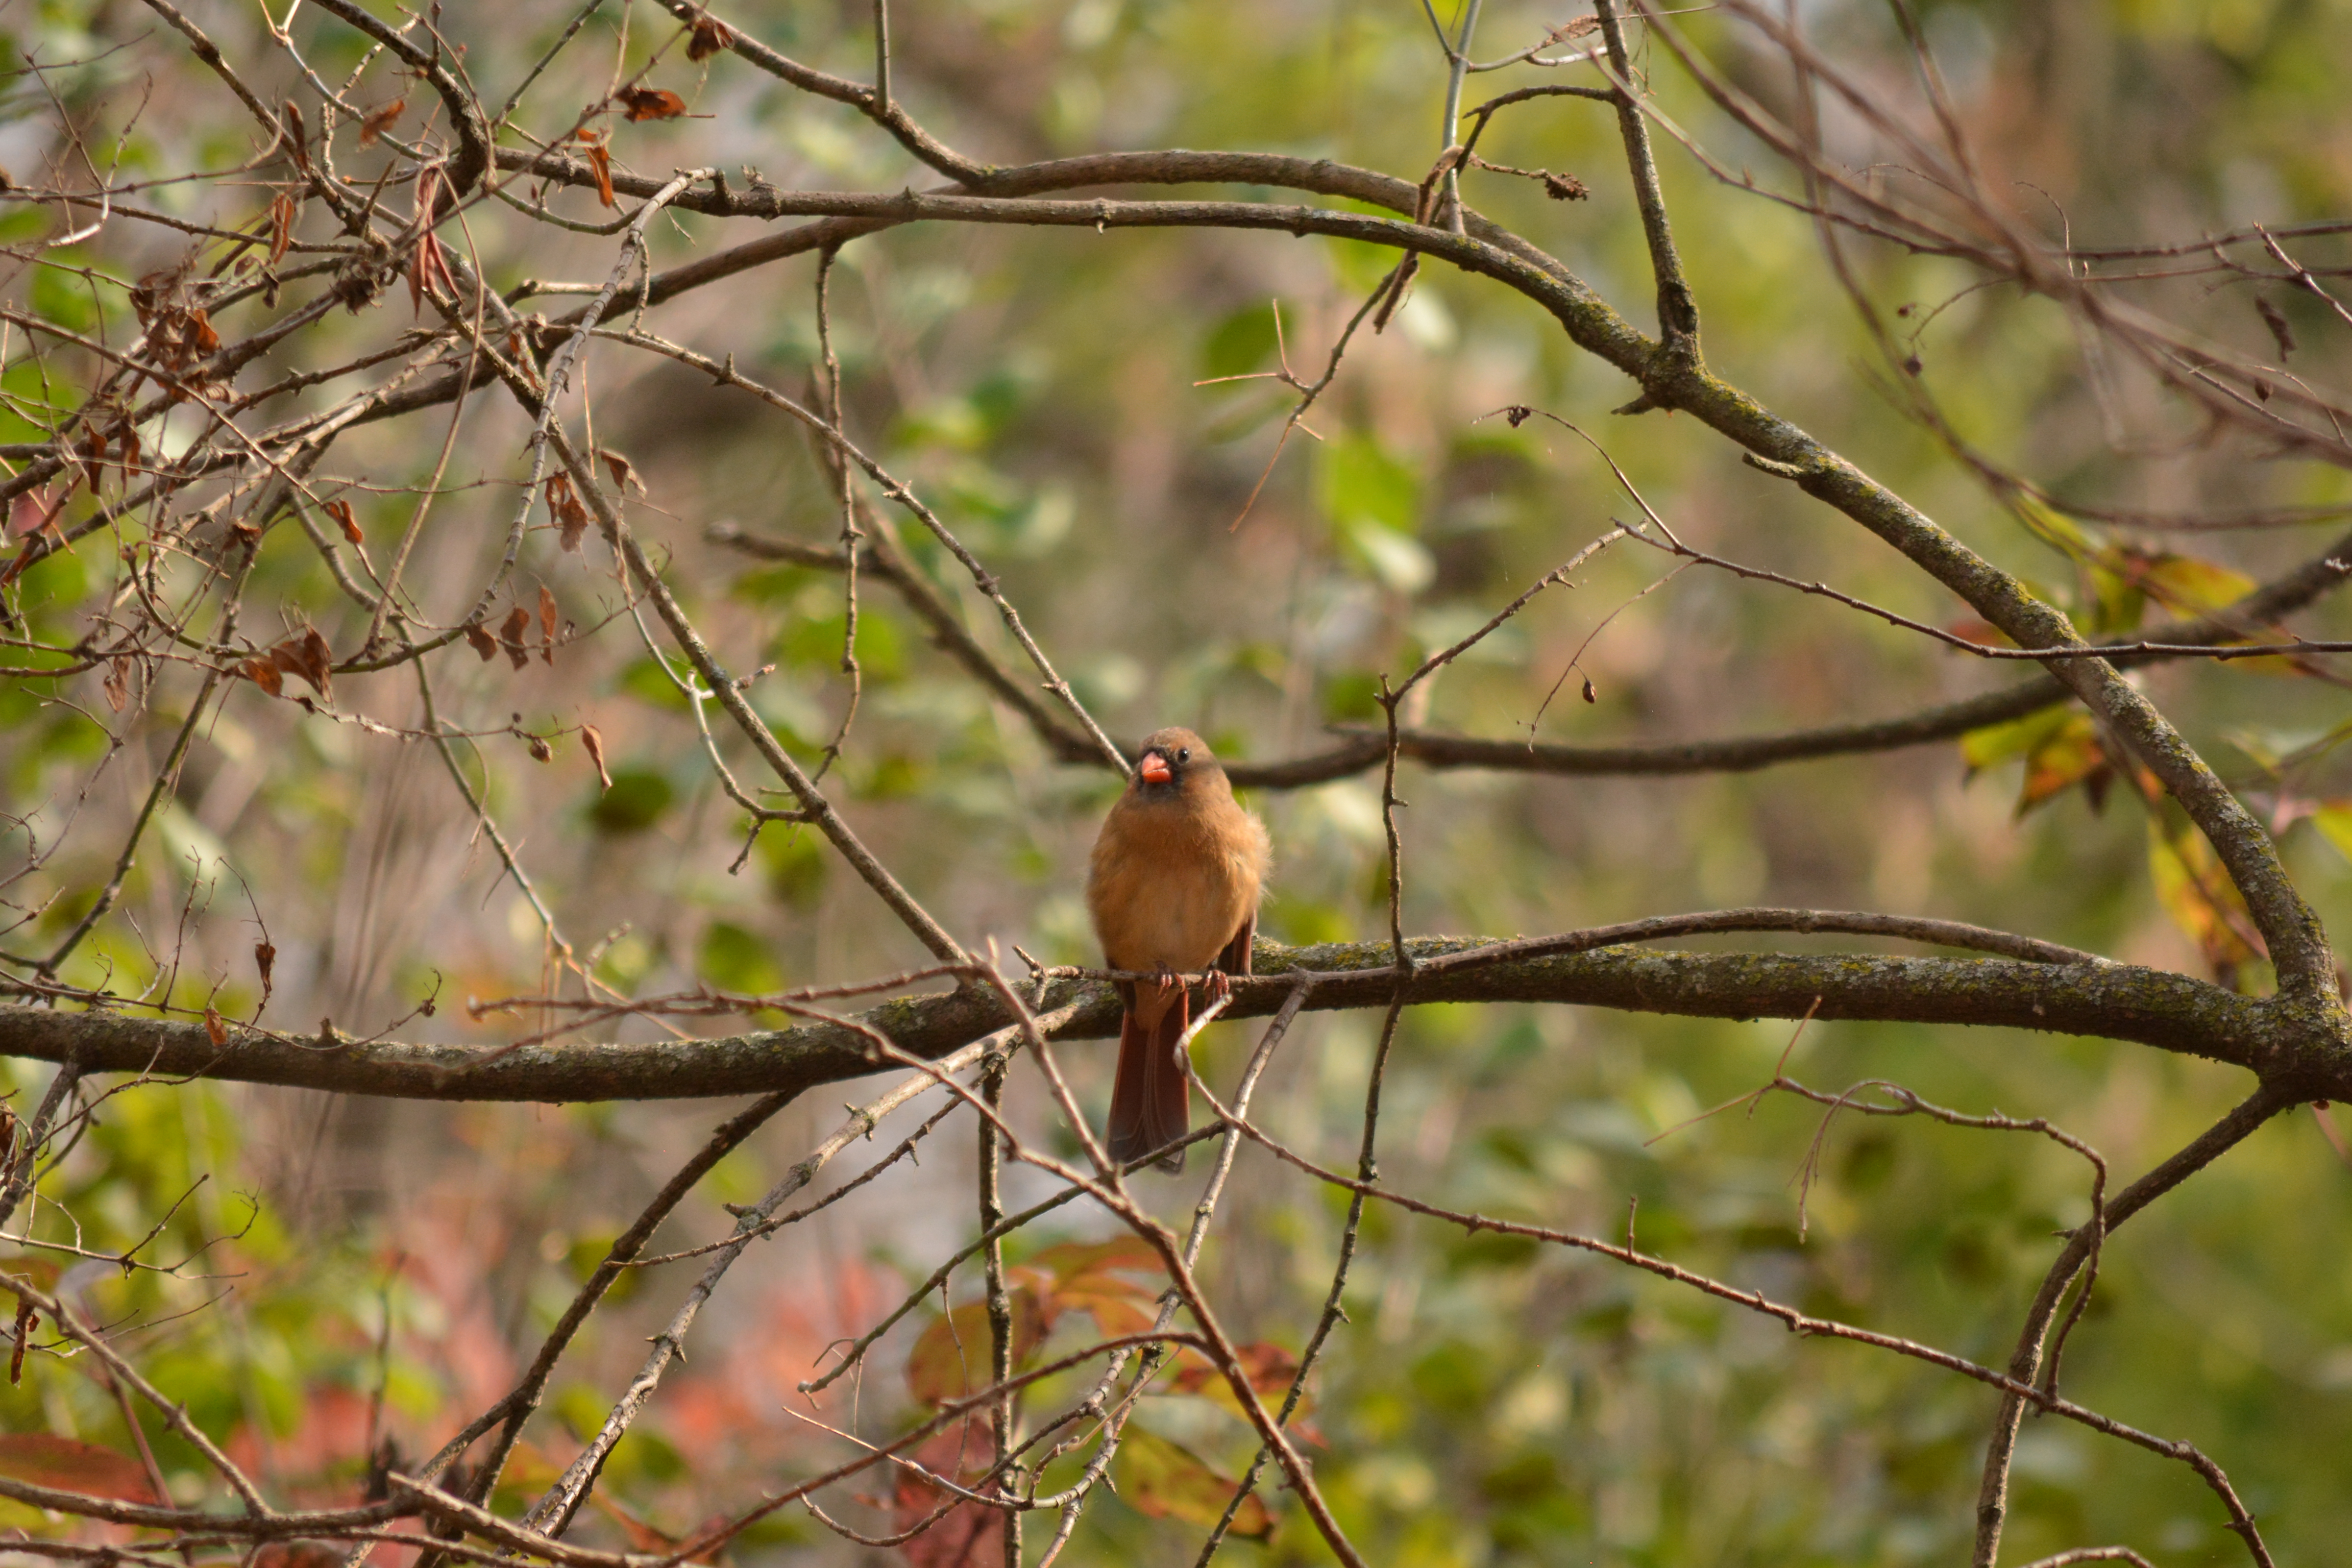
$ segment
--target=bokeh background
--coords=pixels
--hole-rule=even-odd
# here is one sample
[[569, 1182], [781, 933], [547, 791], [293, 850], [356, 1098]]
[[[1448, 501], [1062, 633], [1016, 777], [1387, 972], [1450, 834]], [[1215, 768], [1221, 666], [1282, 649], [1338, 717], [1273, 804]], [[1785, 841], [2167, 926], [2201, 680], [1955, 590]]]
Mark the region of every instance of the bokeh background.
[[[1360, 339], [1237, 527], [1292, 396], [1263, 378], [1287, 362], [1308, 379], [1391, 258], [1363, 247], [1286, 236], [910, 226], [857, 241], [834, 270], [834, 327], [852, 431], [1001, 574], [1006, 592], [1111, 731], [1197, 727], [1232, 759], [1276, 761], [1373, 721], [1375, 682], [1444, 646], [1625, 514], [1630, 503], [1587, 447], [1495, 412], [1531, 405], [1603, 440], [1650, 503], [1692, 542], [1942, 624], [1961, 609], [1849, 523], [1675, 416], [1612, 417], [1633, 391], [1528, 302], [1441, 266], [1384, 334]], [[1577, 1256], [1374, 1211], [1318, 1387], [1318, 1475], [1376, 1560], [1393, 1563], [1903, 1564], [1964, 1552], [1992, 1396], [1978, 1385], [1851, 1345], [1805, 1342], [1773, 1324]], [[605, 1245], [728, 1108], [712, 1105], [440, 1107], [206, 1084], [140, 1088], [110, 1100], [45, 1190], [47, 1231], [101, 1250], [137, 1239], [202, 1175], [165, 1231], [192, 1278], [68, 1276], [110, 1317], [138, 1316], [127, 1342], [264, 1473], [321, 1499], [352, 1495], [372, 1434], [424, 1453], [501, 1392]], [[2086, 1173], [2045, 1142], [1916, 1123], [1842, 1120], [1785, 1100], [1689, 1124], [1769, 1078], [1793, 1029], [1593, 1011], [1425, 1006], [1408, 1014], [1387, 1084], [1383, 1175], [1447, 1204], [1614, 1234], [1633, 1197], [1644, 1246], [1814, 1311], [2003, 1360], [2053, 1232], [2088, 1213]], [[2018, 929], [2127, 960], [2209, 972], [2163, 858], [2179, 851], [2127, 785], [2021, 804], [2026, 751], [2049, 737], [2011, 734], [1715, 778], [1540, 778], [1405, 766], [1408, 930], [1512, 935], [1721, 904], [1887, 909]], [[556, 977], [547, 934], [429, 749], [245, 692], [205, 729], [130, 884], [67, 978], [138, 989], [176, 963], [175, 991], [248, 1016], [257, 919], [278, 952], [268, 1020], [407, 1038], [509, 1039], [529, 1025], [467, 1000], [531, 993]], [[920, 957], [869, 893], [808, 833], [764, 833], [740, 871], [740, 819], [633, 627], [607, 563], [534, 532], [522, 563], [581, 632], [548, 664], [478, 663], [461, 645], [433, 668], [453, 723], [600, 728], [614, 785], [604, 791], [573, 737], [546, 764], [490, 734], [467, 764], [551, 910], [609, 984], [636, 994], [841, 981]], [[2342, 0], [2084, 0], [1916, 7], [1990, 189], [2079, 246], [2181, 241], [2352, 210], [2352, 11]], [[2352, 1533], [2352, 1170], [2309, 1110], [2282, 1120], [2137, 1221], [2111, 1248], [2067, 1364], [2073, 1397], [2203, 1448], [2227, 1467], [2284, 1564], [2337, 1561]], [[894, 10], [895, 90], [951, 144], [1010, 163], [1104, 148], [1248, 148], [1377, 166], [1418, 181], [1439, 149], [1444, 61], [1405, 0], [928, 0]], [[1694, 570], [1635, 603], [1662, 558], [1621, 543], [1431, 684], [1430, 729], [1580, 744], [1716, 737], [1910, 711], [2017, 678], [1817, 600]], [[971, 1232], [969, 1131], [746, 1258], [606, 1477], [617, 1511], [587, 1516], [582, 1538], [620, 1544], [632, 1519], [676, 1532], [843, 1450], [786, 1407], [828, 1342], [862, 1330]], [[1848, 242], [1862, 282], [1955, 429], [1993, 458], [2088, 508], [2232, 511], [2352, 504], [2352, 481], [2208, 427], [2061, 310], [1978, 281], [1960, 262]], [[1046, 962], [1093, 962], [1080, 895], [1086, 852], [1112, 784], [1060, 763], [927, 641], [887, 587], [863, 594], [864, 710], [832, 783], [860, 831], [958, 936], [1017, 943]], [[2085, 619], [2116, 628], [2167, 605], [2102, 605], [2096, 574], [2036, 531], [1902, 411], [1901, 374], [1857, 322], [1805, 215], [1714, 179], [1669, 138], [1658, 155], [1713, 365]], [[657, 359], [599, 344], [587, 358], [595, 441], [627, 454], [672, 581], [804, 759], [839, 717], [838, 580], [709, 542], [717, 526], [828, 542], [838, 530], [824, 471], [795, 428], [751, 400]], [[2119, 1181], [2161, 1158], [2247, 1087], [2234, 1071], [2136, 1047], [1989, 1030], [1815, 1026], [1789, 1070], [1831, 1089], [1864, 1077], [1972, 1112], [2044, 1115], [2096, 1144]], [[0, 10], [0, 160], [19, 180], [62, 157], [60, 112], [124, 178], [234, 166], [250, 129], [151, 12], [129, 4], [24, 4]], [[194, 679], [167, 673], [117, 721], [95, 677], [0, 684], [0, 876], [62, 846], [6, 889], [40, 932], [67, 929], [104, 879]], [[2305, 893], [2338, 931], [2352, 929], [2352, 866], [2329, 840], [2352, 783], [2324, 744], [2347, 718], [2332, 681], [2231, 666], [2150, 669], [2143, 678], [2191, 739], [2269, 816]], [[892, 191], [930, 177], [849, 110], [797, 94], [727, 57], [652, 79], [696, 117], [623, 127], [618, 163], [652, 175], [747, 166], [780, 185]], [[2238, 1560], [2205, 1489], [2183, 1468], [2074, 1428], [2029, 1423], [2010, 1555], [2121, 1540], [2167, 1565]], [[1606, 110], [1555, 100], [1506, 113], [1481, 146], [1496, 162], [1570, 173], [1590, 201], [1552, 203], [1530, 182], [1469, 175], [1467, 196], [1648, 325], [1647, 262]], [[1205, 1278], [1244, 1336], [1297, 1348], [1328, 1288], [1341, 1205], [1244, 1150]], [[1285, 942], [1379, 938], [1387, 931], [1378, 777], [1257, 795], [1279, 861], [1261, 931]], [[496, 395], [471, 404], [410, 574], [429, 611], [461, 613], [495, 557], [523, 474], [524, 422]], [[646, 325], [796, 393], [816, 363], [813, 260], [731, 279], [658, 308]], [[1310, 1016], [1261, 1092], [1268, 1125], [1334, 1163], [1353, 1157], [1376, 1017]], [[651, 1269], [576, 1351], [532, 1433], [559, 1463], [595, 1425], [697, 1265]], [[2296, 368], [2341, 385], [2347, 331], [2319, 300], [2212, 277], [2149, 278], [2133, 300], [2253, 353], [2258, 291], [2292, 321]], [[517, 123], [551, 137], [675, 26], [656, 7], [607, 4], [523, 102]], [[374, 427], [328, 464], [373, 542], [404, 528], [446, 426], [444, 411]], [[796, 1105], [719, 1172], [667, 1233], [677, 1245], [723, 1234], [720, 1203], [749, 1201], [838, 1122], [841, 1094]], [[472, 210], [467, 238], [492, 281], [601, 282], [611, 241]], [[2086, 521], [2093, 542], [2261, 579], [2324, 550], [2320, 527], [2155, 535]], [[552, 43], [572, 8], [523, 0], [450, 12], [467, 72], [494, 102]], [[1886, 6], [1839, 0], [1798, 7], [1831, 55], [1916, 116], [1913, 68]], [[363, 629], [297, 532], [264, 549], [247, 619], [314, 620], [339, 648]], [[797, 58], [862, 78], [871, 68], [862, 5], [743, 5], [730, 19]], [[0, 1391], [0, 1424], [121, 1443], [112, 1400], [68, 1366]], [[1764, 149], [1717, 117], [1662, 49], [1643, 49], [1662, 110], [1729, 168], [1797, 188]], [[1200, 1532], [1100, 1497], [1074, 1561], [1189, 1562]], [[80, 331], [135, 331], [121, 288], [11, 263], [10, 298]], [[112, 588], [106, 549], [45, 563], [19, 586], [32, 619], [66, 639]], [[871, 1436], [911, 1407], [898, 1375], [921, 1313], [822, 1417]], [[1253, 1447], [1210, 1402], [1148, 1400], [1139, 1422], [1232, 1473]], [[121, 223], [51, 261], [129, 279], [183, 255], [183, 237]], [[258, 6], [191, 7], [269, 100], [290, 89]], [[1751, 38], [1706, 14], [1680, 18], [1711, 57], [1768, 103], [1789, 101], [1788, 73]], [[873, 1554], [788, 1513], [735, 1549], [743, 1561], [864, 1562]], [[235, 182], [159, 184], [153, 206], [241, 223], [268, 194]], [[1534, 5], [1489, 5], [1475, 53], [1493, 58], [1568, 17]], [[344, 712], [420, 721], [413, 679], [339, 680]], [[391, 339], [408, 302], [397, 291], [301, 353], [346, 354]], [[5, 440], [37, 439], [37, 407], [72, 401], [12, 359]], [[675, 214], [653, 236], [656, 266], [751, 237]], [[359, 58], [352, 34], [312, 13], [295, 23], [304, 51], [331, 77]], [[914, 535], [976, 636], [1017, 659], [984, 604]], [[1241, 1558], [1320, 1561], [1314, 1531], [1289, 1516]], [[1228, 1083], [1255, 1031], [1213, 1029], [1201, 1050]], [[1050, 1142], [1044, 1092], [1015, 1075], [1013, 1115]], [[1576, 77], [1520, 68], [1474, 79], [1469, 96]], [[1107, 1231], [1070, 1212], [1013, 1256]], [[1097, 1110], [1109, 1053], [1065, 1053]], [[53, 211], [0, 213], [0, 237], [49, 233]], [[2341, 237], [2299, 247], [2314, 267], [2343, 265]], [[6, 1068], [20, 1107], [50, 1070]], [[592, 195], [558, 193], [556, 211], [593, 221]]]

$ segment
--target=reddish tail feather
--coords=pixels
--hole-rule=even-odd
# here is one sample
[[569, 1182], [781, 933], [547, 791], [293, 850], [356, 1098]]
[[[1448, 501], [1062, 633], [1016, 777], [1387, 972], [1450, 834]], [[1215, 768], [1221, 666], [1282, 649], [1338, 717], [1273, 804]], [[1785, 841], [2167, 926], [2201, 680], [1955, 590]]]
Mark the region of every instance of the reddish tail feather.
[[[1119, 1052], [1108, 1125], [1109, 1152], [1113, 1159], [1126, 1164], [1189, 1131], [1189, 1079], [1178, 1053], [1189, 1021], [1189, 995], [1181, 995], [1151, 1026], [1143, 1024], [1131, 1005], [1123, 1015]], [[1159, 1168], [1173, 1173], [1182, 1170], [1185, 1152], [1179, 1150], [1155, 1163]]]

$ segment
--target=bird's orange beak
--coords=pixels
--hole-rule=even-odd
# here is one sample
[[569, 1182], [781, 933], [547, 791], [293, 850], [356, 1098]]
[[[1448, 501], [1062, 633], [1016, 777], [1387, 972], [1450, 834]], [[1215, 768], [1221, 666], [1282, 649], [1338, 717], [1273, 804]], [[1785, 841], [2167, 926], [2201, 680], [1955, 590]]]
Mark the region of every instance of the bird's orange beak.
[[1139, 775], [1145, 783], [1152, 784], [1164, 784], [1171, 779], [1172, 772], [1167, 758], [1160, 752], [1154, 751], [1146, 753], [1140, 762]]

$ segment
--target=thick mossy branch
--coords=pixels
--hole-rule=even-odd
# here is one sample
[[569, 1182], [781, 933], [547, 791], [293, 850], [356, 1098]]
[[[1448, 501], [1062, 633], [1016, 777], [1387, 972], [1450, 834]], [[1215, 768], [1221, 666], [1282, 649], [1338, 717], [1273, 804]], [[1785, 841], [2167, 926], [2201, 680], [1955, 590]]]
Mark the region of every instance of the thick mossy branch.
[[[1848, 1019], [1993, 1026], [2126, 1040], [2239, 1065], [2305, 1098], [2352, 1098], [2352, 1052], [2304, 1010], [2246, 997], [2186, 976], [2125, 964], [2051, 964], [2000, 959], [1665, 952], [1617, 948], [1423, 972], [1410, 984], [1412, 1002], [1570, 1004], [1692, 1016]], [[0, 1055], [80, 1065], [85, 1071], [142, 1072], [286, 1085], [369, 1096], [453, 1100], [561, 1101], [672, 1099], [800, 1090], [885, 1069], [864, 1039], [849, 1028], [820, 1024], [687, 1042], [536, 1045], [515, 1049], [279, 1036], [230, 1025], [226, 1045], [215, 1046], [203, 1025], [139, 1016], [0, 1005]], [[1294, 985], [1312, 976], [1309, 1009], [1384, 1007], [1395, 984], [1387, 942], [1292, 948], [1260, 942], [1255, 978], [1236, 983], [1230, 1017], [1271, 1016]], [[993, 994], [975, 990], [892, 999], [858, 1016], [911, 1055], [937, 1058], [1012, 1021]], [[1105, 1038], [1117, 1033], [1119, 1006], [1108, 982], [1055, 981], [1044, 1006], [1080, 1005], [1058, 1038]], [[1411, 944], [1417, 962], [1474, 950], [1489, 939], [1421, 938]]]

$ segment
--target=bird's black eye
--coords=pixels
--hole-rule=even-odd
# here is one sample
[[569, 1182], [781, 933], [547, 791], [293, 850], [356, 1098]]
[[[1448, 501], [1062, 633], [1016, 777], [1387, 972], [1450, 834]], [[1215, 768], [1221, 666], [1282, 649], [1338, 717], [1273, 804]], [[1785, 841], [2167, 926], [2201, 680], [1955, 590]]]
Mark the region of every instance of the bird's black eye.
[[1176, 760], [1180, 764], [1188, 762], [1190, 755], [1189, 748], [1180, 748], [1176, 755]]

